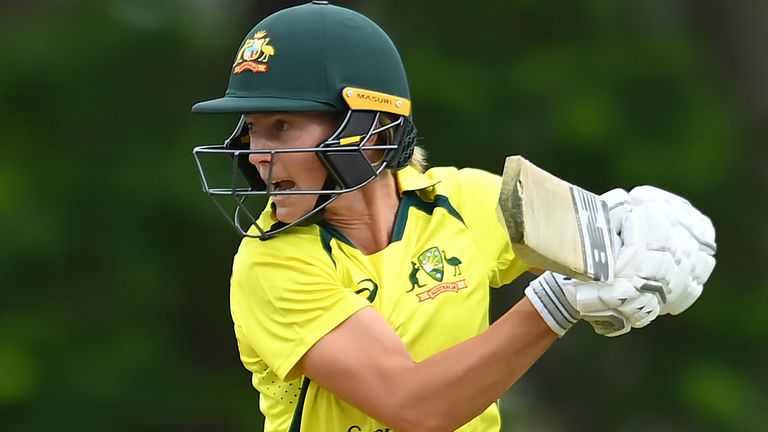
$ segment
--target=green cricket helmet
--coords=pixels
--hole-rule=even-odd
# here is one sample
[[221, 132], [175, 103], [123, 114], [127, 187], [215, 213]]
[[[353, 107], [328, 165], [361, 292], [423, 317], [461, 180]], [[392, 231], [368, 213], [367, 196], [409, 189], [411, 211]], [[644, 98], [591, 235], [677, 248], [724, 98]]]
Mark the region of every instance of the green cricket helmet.
[[[354, 11], [331, 5], [326, 1], [314, 1], [308, 4], [284, 9], [265, 18], [248, 33], [237, 51], [225, 97], [198, 103], [191, 110], [196, 113], [236, 113], [242, 116], [232, 135], [221, 145], [197, 146], [194, 151], [204, 191], [209, 194], [241, 234], [249, 237], [268, 238], [294, 225], [317, 221], [328, 204], [341, 194], [361, 188], [387, 168], [402, 168], [410, 162], [416, 140], [416, 131], [411, 121], [411, 104], [406, 75], [398, 51], [386, 33], [370, 19]], [[313, 148], [264, 150], [251, 150], [243, 114], [266, 112], [338, 112], [340, 121], [334, 133]], [[287, 152], [314, 152], [329, 172], [321, 190], [276, 190], [271, 179], [272, 167], [267, 178], [262, 178], [256, 168], [248, 162], [248, 155], [256, 153], [269, 153], [271, 165], [278, 154]], [[247, 198], [289, 194], [318, 194], [318, 199], [312, 211], [288, 224], [278, 222], [269, 227], [260, 226], [254, 213], [245, 205]], [[223, 187], [213, 186], [201, 158], [212, 155], [227, 155], [245, 183], [237, 183], [234, 173]], [[362, 148], [383, 150], [383, 159], [371, 161]], [[236, 206], [231, 215], [220, 203], [220, 198], [232, 198]], [[253, 225], [259, 234], [248, 233], [248, 225]], [[369, 144], [369, 138], [381, 134], [375, 144]]]

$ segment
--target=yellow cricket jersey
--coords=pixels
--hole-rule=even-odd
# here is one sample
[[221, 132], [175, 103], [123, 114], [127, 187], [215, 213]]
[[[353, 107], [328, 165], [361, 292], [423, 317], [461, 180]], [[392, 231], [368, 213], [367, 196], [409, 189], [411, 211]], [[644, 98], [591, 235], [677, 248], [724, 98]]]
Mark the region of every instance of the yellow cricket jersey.
[[[231, 283], [231, 309], [242, 363], [252, 374], [252, 383], [260, 393], [260, 407], [266, 419], [264, 431], [381, 432], [391, 430], [302, 376], [291, 376], [294, 366], [313, 344], [358, 310], [370, 304], [388, 321], [406, 345], [415, 361], [420, 361], [476, 335], [488, 327], [489, 288], [506, 284], [528, 269], [527, 264], [515, 258], [496, 210], [501, 180], [499, 176], [475, 169], [433, 168], [423, 174], [410, 167], [395, 172], [401, 198], [391, 242], [386, 248], [371, 255], [362, 254], [339, 232], [324, 224], [295, 227], [269, 240], [244, 239], [235, 258]], [[500, 418], [497, 405], [493, 404], [459, 431], [487, 432], [500, 430]], [[272, 216], [269, 208], [261, 215], [263, 226], [269, 226]]]

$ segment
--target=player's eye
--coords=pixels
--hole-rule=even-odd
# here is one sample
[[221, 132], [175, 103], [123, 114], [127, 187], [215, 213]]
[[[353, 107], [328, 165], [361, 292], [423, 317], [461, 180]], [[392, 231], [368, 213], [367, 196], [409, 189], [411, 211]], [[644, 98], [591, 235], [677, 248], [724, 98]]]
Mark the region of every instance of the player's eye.
[[276, 120], [275, 123], [275, 130], [279, 132], [284, 132], [288, 130], [290, 125], [289, 125], [287, 121], [281, 120]]

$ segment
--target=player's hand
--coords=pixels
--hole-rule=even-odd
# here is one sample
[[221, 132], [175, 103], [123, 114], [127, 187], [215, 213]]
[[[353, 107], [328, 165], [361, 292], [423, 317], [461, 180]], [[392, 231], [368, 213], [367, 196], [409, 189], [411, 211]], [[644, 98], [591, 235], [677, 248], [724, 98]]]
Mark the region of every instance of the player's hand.
[[618, 277], [611, 283], [583, 282], [550, 272], [545, 272], [526, 287], [525, 293], [544, 320], [554, 332], [561, 336], [581, 318], [590, 323], [597, 333], [608, 336], [616, 336], [627, 333], [634, 327], [642, 327], [648, 324], [659, 315], [660, 307], [657, 295], [639, 290], [628, 280]]
[[[641, 239], [633, 238], [635, 243], [623, 241], [622, 235], [628, 235], [624, 227], [628, 220], [636, 220], [629, 217], [632, 212], [631, 195], [622, 189], [615, 189], [604, 193], [601, 197], [609, 207], [609, 215], [612, 227], [614, 248], [617, 252], [617, 268], [612, 283], [598, 283], [573, 281], [574, 296], [573, 303], [585, 321], [589, 322], [598, 335], [615, 336], [627, 333], [633, 328], [645, 327], [660, 314], [662, 300], [658, 295], [664, 293], [664, 282], [656, 282], [676, 270], [671, 257], [667, 254], [647, 250]], [[637, 230], [628, 232], [638, 234]], [[638, 269], [643, 271], [638, 275]]]
[[716, 261], [714, 257], [716, 250], [715, 231], [710, 219], [681, 197], [651, 186], [638, 186], [628, 193], [632, 203], [632, 210], [625, 218], [620, 237], [626, 247], [655, 251], [657, 256], [671, 256], [675, 264], [671, 264], [667, 258], [632, 266], [628, 252], [624, 261], [617, 258], [617, 273], [626, 277], [628, 273], [635, 272], [636, 276], [645, 277], [649, 267], [656, 266], [652, 271], [658, 275], [665, 272], [659, 268], [666, 268], [666, 275], [659, 280], [666, 289], [659, 295], [662, 303], [661, 314], [678, 314], [690, 307], [702, 293], [703, 286], [713, 271]]
[[617, 235], [613, 237], [617, 252], [615, 277], [629, 279], [637, 289], [657, 293], [661, 304], [661, 314], [678, 314], [688, 308], [700, 295], [715, 265], [715, 230], [710, 220], [682, 197], [652, 186], [638, 186], [628, 193], [621, 189], [615, 189], [602, 195], [611, 210], [610, 215], [613, 230]]
[[[623, 208], [620, 214], [611, 214], [613, 228], [617, 232], [618, 252], [616, 259], [615, 280], [613, 286], [597, 283], [586, 283], [575, 281], [576, 299], [574, 305], [585, 320], [589, 321], [598, 333], [613, 336], [628, 332], [631, 327], [642, 327], [648, 324], [659, 314], [678, 314], [692, 305], [699, 297], [715, 265], [714, 254], [716, 250], [715, 232], [710, 219], [697, 210], [686, 199], [654, 187], [640, 186], [627, 193], [620, 190], [615, 190], [603, 195], [610, 208], [620, 201]], [[633, 298], [630, 287], [643, 294]], [[648, 297], [651, 293], [656, 297], [657, 305]], [[616, 299], [625, 302], [620, 306], [616, 306]], [[631, 203], [631, 208], [626, 207], [627, 198]]]
[[618, 277], [612, 283], [571, 281], [575, 307], [580, 311], [582, 319], [588, 322], [598, 334], [611, 337], [627, 333], [633, 328], [641, 328], [651, 323], [660, 314], [660, 303], [658, 298], [654, 293], [638, 290], [632, 281]]
[[[555, 273], [546, 272], [530, 284], [524, 292], [553, 331], [561, 336], [580, 319], [588, 321], [598, 334], [614, 336], [626, 333], [633, 327], [641, 327], [647, 325], [659, 314], [660, 308], [659, 301], [654, 293], [638, 290], [640, 286], [647, 288], [651, 287], [647, 281], [636, 278], [632, 281], [619, 277], [615, 278], [611, 283], [598, 283], [577, 281]], [[623, 242], [620, 236], [631, 209], [631, 199], [628, 193], [621, 189], [615, 189], [600, 196], [608, 205], [613, 235], [614, 250], [626, 253], [629, 249], [622, 251]], [[631, 249], [633, 260], [624, 259], [633, 264], [644, 258], [640, 248], [640, 242], [636, 242], [638, 246]]]
[[612, 219], [614, 230], [618, 233], [615, 277], [628, 279], [638, 290], [656, 293], [661, 305], [661, 314], [678, 314], [688, 308], [701, 295], [704, 284], [710, 276], [715, 264], [715, 232], [710, 219], [697, 210], [686, 200], [678, 196], [651, 186], [640, 186], [628, 193], [618, 190], [611, 191], [603, 196], [621, 197], [626, 207], [627, 198], [631, 203], [631, 208], [623, 213], [620, 224]]
[[609, 336], [616, 336], [650, 323], [660, 314], [677, 314], [689, 307], [700, 295], [704, 284], [710, 275], [715, 264], [714, 255], [716, 248], [711, 221], [682, 198], [656, 188], [641, 186], [628, 193], [618, 188], [603, 195], [609, 207], [617, 251], [615, 280], [611, 283], [583, 282], [547, 273], [536, 280], [526, 289], [526, 293], [553, 330], [562, 336], [579, 318], [590, 322], [597, 333]]

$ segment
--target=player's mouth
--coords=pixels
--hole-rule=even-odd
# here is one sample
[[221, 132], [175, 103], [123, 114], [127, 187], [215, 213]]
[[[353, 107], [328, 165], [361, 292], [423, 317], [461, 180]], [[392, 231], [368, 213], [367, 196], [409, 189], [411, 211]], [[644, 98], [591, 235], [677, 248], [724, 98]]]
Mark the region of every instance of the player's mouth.
[[271, 192], [282, 192], [291, 191], [295, 189], [295, 182], [288, 180], [283, 180], [271, 183]]

